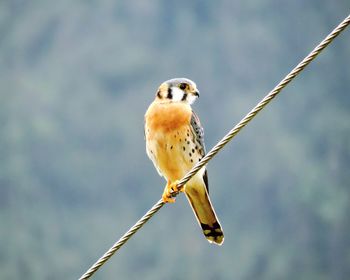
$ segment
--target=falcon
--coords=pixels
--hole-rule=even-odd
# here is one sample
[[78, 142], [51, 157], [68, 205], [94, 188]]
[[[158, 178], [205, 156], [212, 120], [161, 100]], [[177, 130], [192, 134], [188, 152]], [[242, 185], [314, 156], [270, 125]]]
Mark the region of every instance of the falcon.
[[[191, 105], [199, 96], [199, 92], [195, 83], [189, 79], [183, 78], [175, 78], [162, 83], [156, 93], [155, 98], [147, 110], [145, 116], [145, 130], [146, 148], [147, 154], [152, 161], [159, 174], [167, 179], [167, 183], [163, 193], [162, 198], [165, 203], [171, 202], [175, 202], [175, 198], [172, 197], [172, 193], [179, 191], [177, 187], [178, 181], [198, 162], [205, 156], [204, 133], [198, 117], [192, 109]], [[184, 192], [193, 210], [199, 224], [207, 240], [220, 246], [224, 242], [224, 237], [222, 229], [209, 197], [208, 178], [207, 171], [204, 166], [191, 178], [181, 190]]]

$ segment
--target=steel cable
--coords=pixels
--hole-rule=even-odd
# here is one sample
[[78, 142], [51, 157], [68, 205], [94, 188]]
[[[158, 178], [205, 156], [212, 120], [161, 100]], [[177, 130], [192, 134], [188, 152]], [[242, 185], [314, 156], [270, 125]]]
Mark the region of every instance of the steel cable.
[[[322, 41], [310, 53], [272, 90], [236, 125], [207, 153], [205, 157], [199, 162], [179, 181], [177, 185], [180, 191], [186, 183], [204, 166], [248, 123], [249, 122], [290, 82], [325, 48], [350, 24], [350, 14]], [[78, 279], [81, 280], [89, 279], [115, 252], [129, 240], [131, 236], [137, 232], [165, 203], [161, 199], [133, 226], [95, 263]], [[174, 197], [179, 193], [177, 192], [173, 193]]]

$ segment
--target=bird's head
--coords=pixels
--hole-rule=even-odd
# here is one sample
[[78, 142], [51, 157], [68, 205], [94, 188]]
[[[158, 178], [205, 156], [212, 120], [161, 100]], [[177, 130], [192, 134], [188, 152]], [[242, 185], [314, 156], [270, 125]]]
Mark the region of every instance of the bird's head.
[[199, 96], [199, 92], [194, 82], [188, 79], [184, 78], [176, 78], [174, 79], [168, 80], [162, 83], [159, 88], [156, 94], [156, 100], [160, 102], [183, 102], [188, 104], [192, 104]]

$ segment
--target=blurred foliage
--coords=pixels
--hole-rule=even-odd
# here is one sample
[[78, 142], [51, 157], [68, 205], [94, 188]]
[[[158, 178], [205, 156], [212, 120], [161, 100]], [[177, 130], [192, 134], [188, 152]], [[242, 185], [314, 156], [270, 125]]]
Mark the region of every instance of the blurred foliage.
[[[347, 0], [331, 1], [280, 1], [274, 0], [220, 1], [114, 1], [110, 0], [60, 1], [46, 1], [2, 0], [0, 8], [0, 279], [76, 279], [98, 258], [151, 206], [159, 199], [165, 183], [146, 156], [143, 135], [143, 115], [159, 84], [166, 79], [183, 76], [195, 80], [202, 94], [195, 106], [205, 128], [207, 148], [211, 147], [295, 65], [349, 13], [350, 4]], [[225, 148], [208, 166], [212, 200], [225, 230], [226, 240], [222, 247], [211, 246], [203, 237], [187, 202], [182, 195], [174, 205], [167, 205], [97, 273], [95, 279], [347, 279], [350, 272], [350, 108], [350, 34], [348, 29], [266, 109]]]

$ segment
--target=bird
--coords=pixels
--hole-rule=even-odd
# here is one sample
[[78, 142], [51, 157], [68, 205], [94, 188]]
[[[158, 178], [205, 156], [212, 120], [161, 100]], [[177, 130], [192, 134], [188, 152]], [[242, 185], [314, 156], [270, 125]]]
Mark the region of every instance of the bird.
[[179, 180], [198, 162], [205, 156], [204, 131], [198, 117], [191, 107], [200, 94], [195, 83], [189, 79], [185, 78], [176, 78], [165, 81], [161, 84], [156, 92], [154, 101], [150, 105], [145, 114], [145, 125], [144, 129], [146, 144], [146, 151], [148, 156], [151, 160], [159, 174], [165, 178], [167, 182], [162, 195], [162, 199], [164, 203], [172, 203], [176, 201], [172, 194], [179, 191], [184, 192], [192, 208], [196, 218], [207, 240], [211, 243], [219, 245], [223, 244], [224, 238], [223, 230], [217, 217], [209, 196], [208, 177], [208, 173], [205, 166], [200, 169], [185, 185], [181, 190], [177, 188]]

